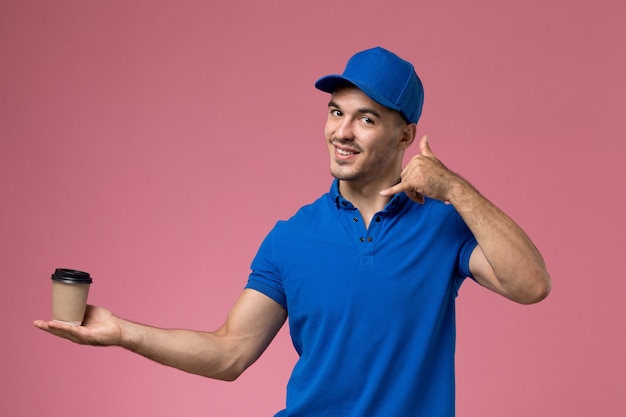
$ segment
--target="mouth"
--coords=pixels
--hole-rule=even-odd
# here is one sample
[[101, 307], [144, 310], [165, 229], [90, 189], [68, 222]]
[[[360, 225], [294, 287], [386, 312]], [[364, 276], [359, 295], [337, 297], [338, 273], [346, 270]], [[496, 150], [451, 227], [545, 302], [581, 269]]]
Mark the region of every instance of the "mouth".
[[335, 155], [340, 158], [343, 159], [351, 158], [352, 157], [359, 154], [360, 152], [359, 150], [350, 148], [343, 146], [338, 146], [337, 144], [333, 144], [333, 146], [335, 150]]

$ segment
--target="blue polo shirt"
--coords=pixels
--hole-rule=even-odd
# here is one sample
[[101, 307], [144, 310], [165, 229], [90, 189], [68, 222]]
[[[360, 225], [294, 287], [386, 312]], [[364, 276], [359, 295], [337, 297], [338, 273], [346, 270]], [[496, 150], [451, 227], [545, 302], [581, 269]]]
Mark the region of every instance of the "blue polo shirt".
[[292, 341], [299, 357], [287, 386], [286, 409], [275, 415], [283, 417], [452, 417], [455, 412], [454, 363], [455, 339], [455, 298], [462, 281], [470, 275], [469, 257], [477, 242], [453, 207], [431, 199], [422, 204], [413, 203], [404, 193], [394, 196], [383, 211], [376, 213], [367, 230], [358, 210], [339, 194], [338, 181], [334, 180], [330, 191], [313, 203], [300, 209], [290, 220], [278, 222], [265, 239], [253, 261], [247, 287], [269, 296], [287, 310]]

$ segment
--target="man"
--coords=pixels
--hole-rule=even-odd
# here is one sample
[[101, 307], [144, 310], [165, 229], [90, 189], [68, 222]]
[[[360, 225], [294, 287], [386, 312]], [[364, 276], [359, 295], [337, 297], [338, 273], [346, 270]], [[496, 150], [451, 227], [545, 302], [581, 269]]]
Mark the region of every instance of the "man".
[[289, 316], [293, 343], [300, 356], [287, 387], [287, 407], [276, 416], [375, 416], [454, 416], [454, 355], [455, 335], [454, 300], [460, 285], [468, 275], [481, 285], [512, 300], [525, 304], [541, 301], [550, 291], [550, 280], [539, 252], [521, 229], [462, 178], [445, 167], [431, 151], [427, 137], [420, 139], [420, 152], [402, 169], [403, 152], [413, 143], [423, 103], [423, 87], [411, 63], [380, 47], [354, 54], [342, 75], [325, 76], [316, 82], [316, 88], [331, 94], [325, 134], [330, 156], [330, 170], [335, 179], [329, 192], [299, 211], [288, 221], [278, 222], [262, 244], [253, 263], [248, 283], [222, 327], [214, 332], [160, 329], [127, 321], [100, 307], [89, 306], [83, 327], [75, 327], [53, 322], [35, 321], [37, 327], [80, 344], [119, 345], [165, 365], [212, 378], [234, 380], [260, 356]]

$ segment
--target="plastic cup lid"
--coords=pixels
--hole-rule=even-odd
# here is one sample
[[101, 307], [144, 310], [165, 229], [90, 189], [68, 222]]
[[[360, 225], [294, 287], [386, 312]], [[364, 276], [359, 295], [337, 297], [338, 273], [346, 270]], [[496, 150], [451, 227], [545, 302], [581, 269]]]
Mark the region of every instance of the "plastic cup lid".
[[89, 273], [81, 271], [69, 269], [61, 268], [57, 268], [54, 273], [51, 277], [52, 280], [62, 282], [73, 284], [91, 284], [93, 281]]

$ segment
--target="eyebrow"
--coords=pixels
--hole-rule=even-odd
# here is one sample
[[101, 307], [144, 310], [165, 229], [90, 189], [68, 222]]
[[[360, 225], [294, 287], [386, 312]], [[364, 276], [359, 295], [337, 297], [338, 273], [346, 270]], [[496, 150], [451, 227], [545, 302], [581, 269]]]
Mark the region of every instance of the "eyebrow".
[[[370, 114], [380, 119], [381, 117], [380, 113], [373, 109], [369, 108], [361, 108], [356, 111], [361, 114]], [[331, 100], [328, 105], [329, 109], [331, 107], [336, 107], [337, 109], [341, 109], [341, 107], [335, 102]]]

